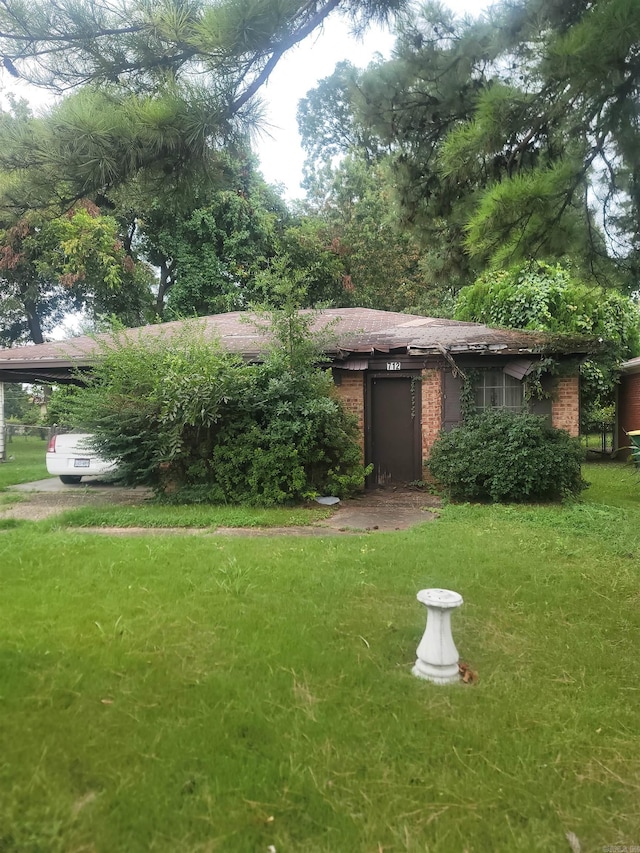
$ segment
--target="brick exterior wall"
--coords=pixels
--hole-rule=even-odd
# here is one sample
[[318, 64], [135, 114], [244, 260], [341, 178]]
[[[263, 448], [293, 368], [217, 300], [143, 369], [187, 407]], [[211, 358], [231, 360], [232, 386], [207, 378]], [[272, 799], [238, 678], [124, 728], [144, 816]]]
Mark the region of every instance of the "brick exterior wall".
[[626, 449], [630, 442], [627, 432], [640, 429], [640, 372], [630, 374], [622, 374], [618, 394], [618, 446], [622, 458], [627, 458], [630, 452]]
[[364, 371], [344, 371], [340, 373], [341, 380], [340, 384], [335, 386], [336, 393], [343, 403], [346, 410], [357, 417], [359, 428], [359, 441], [364, 460], [365, 427], [364, 420], [364, 383], [365, 375]]
[[[431, 449], [443, 426], [443, 372], [441, 368], [422, 370], [421, 405], [421, 443], [423, 466], [423, 478], [428, 479], [424, 462], [429, 456]], [[559, 377], [552, 402], [552, 420], [553, 426], [563, 429], [573, 436], [579, 435], [579, 381], [577, 376]], [[336, 394], [342, 401], [347, 411], [356, 416], [359, 427], [359, 441], [364, 460], [365, 443], [365, 371], [340, 371], [340, 383], [335, 386]], [[638, 423], [636, 428], [640, 428], [640, 373], [624, 378], [637, 380], [634, 402]]]
[[426, 369], [422, 371], [422, 403], [421, 407], [422, 425], [422, 443], [423, 477], [428, 478], [424, 462], [428, 457], [432, 446], [439, 434], [442, 426], [443, 388], [443, 370], [439, 369]]
[[572, 436], [578, 436], [580, 428], [579, 419], [580, 415], [579, 406], [579, 376], [559, 376], [552, 400], [552, 425], [566, 431]]

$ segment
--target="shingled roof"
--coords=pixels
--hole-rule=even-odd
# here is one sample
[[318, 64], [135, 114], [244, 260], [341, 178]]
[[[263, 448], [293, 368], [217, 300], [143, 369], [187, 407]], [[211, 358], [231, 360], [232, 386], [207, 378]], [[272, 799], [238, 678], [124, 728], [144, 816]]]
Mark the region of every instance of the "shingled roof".
[[[347, 359], [350, 354], [403, 353], [410, 355], [424, 355], [440, 353], [491, 353], [508, 355], [541, 353], [556, 351], [559, 339], [542, 333], [496, 329], [481, 324], [362, 308], [323, 309], [315, 314], [314, 327], [316, 331], [326, 330], [326, 351], [335, 359]], [[112, 337], [109, 333], [96, 336], [82, 336], [63, 341], [0, 350], [0, 381], [42, 381], [68, 378], [72, 368], [89, 367], [99, 354], [101, 340], [106, 342]], [[256, 317], [248, 312], [231, 312], [197, 319], [145, 326], [123, 332], [124, 337], [131, 339], [173, 336], [190, 323], [198, 324], [207, 336], [217, 339], [226, 350], [242, 354], [249, 358], [259, 358], [267, 346], [269, 335], [256, 324]], [[589, 347], [572, 341], [571, 346], [562, 348], [562, 352], [585, 353]]]

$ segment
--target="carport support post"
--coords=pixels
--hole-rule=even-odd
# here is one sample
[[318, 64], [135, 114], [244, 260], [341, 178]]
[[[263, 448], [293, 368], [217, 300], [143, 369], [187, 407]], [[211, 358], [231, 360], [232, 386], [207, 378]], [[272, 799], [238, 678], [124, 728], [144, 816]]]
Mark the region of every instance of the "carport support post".
[[4, 383], [0, 381], [0, 462], [6, 462], [5, 430], [4, 403], [5, 402], [4, 389]]
[[424, 634], [417, 648], [417, 659], [412, 671], [415, 676], [438, 684], [459, 683], [458, 652], [454, 643], [451, 630], [451, 611], [463, 603], [462, 596], [449, 589], [421, 589], [417, 595], [418, 601], [427, 606], [427, 622]]

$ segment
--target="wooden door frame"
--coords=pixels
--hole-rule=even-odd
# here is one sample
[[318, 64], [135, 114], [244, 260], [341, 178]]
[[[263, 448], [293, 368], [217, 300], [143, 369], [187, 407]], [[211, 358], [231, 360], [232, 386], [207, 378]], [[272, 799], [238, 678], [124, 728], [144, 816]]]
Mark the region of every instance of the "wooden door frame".
[[[365, 464], [373, 463], [372, 400], [373, 396], [372, 385], [374, 379], [405, 379], [414, 380], [415, 406], [413, 438], [413, 447], [414, 451], [416, 480], [422, 479], [422, 374], [422, 369], [410, 370], [405, 369], [398, 371], [383, 371], [379, 370], [367, 371], [365, 386], [364, 417], [365, 431]], [[373, 484], [370, 475], [367, 479], [367, 487], [372, 488]]]

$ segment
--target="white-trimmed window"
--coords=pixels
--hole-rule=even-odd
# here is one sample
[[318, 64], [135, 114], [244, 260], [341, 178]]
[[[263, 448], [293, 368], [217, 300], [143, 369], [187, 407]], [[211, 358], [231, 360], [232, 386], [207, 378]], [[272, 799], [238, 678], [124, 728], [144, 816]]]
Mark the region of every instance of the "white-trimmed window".
[[499, 408], [517, 412], [522, 410], [524, 403], [524, 382], [509, 375], [501, 369], [482, 370], [475, 386], [475, 402], [477, 410], [483, 410], [493, 408]]

